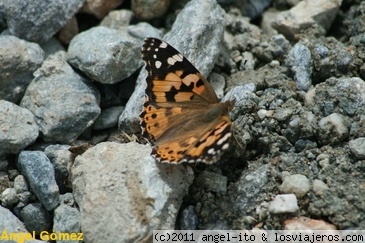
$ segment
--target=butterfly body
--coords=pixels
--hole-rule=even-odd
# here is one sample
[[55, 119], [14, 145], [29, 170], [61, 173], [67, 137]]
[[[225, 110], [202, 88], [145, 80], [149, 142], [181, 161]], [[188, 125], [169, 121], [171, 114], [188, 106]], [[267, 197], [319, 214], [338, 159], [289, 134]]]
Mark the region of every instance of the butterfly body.
[[179, 52], [165, 42], [154, 38], [146, 38], [142, 52], [148, 74], [146, 79], [147, 83], [146, 93], [143, 110], [140, 116], [143, 136], [147, 137], [155, 145], [152, 150], [152, 155], [161, 162], [175, 163], [188, 162], [202, 162], [210, 164], [216, 162], [223, 151], [228, 149], [231, 135], [231, 121], [229, 117], [229, 111], [234, 107], [234, 101], [228, 101], [220, 103], [212, 87], [193, 65]]

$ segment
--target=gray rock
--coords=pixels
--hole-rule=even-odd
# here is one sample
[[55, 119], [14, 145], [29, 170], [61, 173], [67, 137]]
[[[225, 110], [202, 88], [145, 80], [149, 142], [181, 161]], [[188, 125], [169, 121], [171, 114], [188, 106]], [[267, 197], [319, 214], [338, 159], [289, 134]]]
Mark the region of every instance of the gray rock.
[[65, 204], [72, 207], [73, 206], [74, 206], [75, 201], [72, 193], [64, 193], [66, 194], [61, 194], [60, 197], [60, 202], [61, 204]]
[[275, 8], [270, 7], [265, 11], [262, 14], [262, 20], [260, 26], [264, 34], [265, 34], [269, 36], [273, 36], [278, 34], [278, 31], [273, 28], [271, 24], [272, 24], [272, 22], [277, 16], [280, 12]]
[[81, 216], [81, 227], [83, 231], [85, 242], [101, 242], [107, 237], [109, 242], [139, 242], [149, 237], [153, 229], [169, 229], [174, 228], [175, 222], [183, 197], [187, 194], [189, 186], [193, 180], [193, 174], [190, 167], [176, 166], [171, 169], [171, 165], [157, 163], [150, 155], [150, 147], [135, 143], [122, 144], [109, 142], [97, 144], [76, 158], [72, 172], [73, 193], [80, 208]]
[[[182, 53], [206, 78], [212, 69], [221, 49], [225, 24], [225, 11], [213, 0], [193, 0], [188, 3], [178, 15], [170, 31], [162, 38]], [[142, 110], [143, 100], [146, 84], [146, 70], [143, 68], [137, 80], [137, 84], [134, 92], [130, 98], [123, 113], [119, 118], [118, 124], [120, 130], [129, 133], [134, 133], [140, 130], [139, 121], [139, 114]]]
[[148, 20], [163, 16], [166, 12], [170, 6], [171, 0], [162, 0], [164, 1], [158, 0], [132, 0], [131, 3], [131, 8], [134, 13], [136, 18], [141, 19]]
[[[60, 206], [55, 209], [53, 222], [54, 220], [53, 231], [55, 232], [70, 233], [70, 236], [73, 232], [74, 234], [72, 235], [77, 235], [76, 233], [80, 232], [81, 230], [80, 222], [81, 218], [80, 213], [77, 209], [64, 204], [61, 204]], [[75, 243], [80, 242], [82, 241], [68, 240], [57, 240], [57, 243]]]
[[19, 199], [17, 194], [15, 188], [6, 188], [1, 194], [1, 198], [0, 196], [1, 201], [1, 205], [7, 207], [11, 207], [15, 204], [18, 203]]
[[201, 185], [201, 186], [209, 191], [219, 193], [225, 194], [227, 191], [227, 177], [219, 174], [207, 171], [203, 171], [196, 180], [197, 180], [197, 183]]
[[46, 60], [49, 56], [54, 54], [58, 52], [59, 51], [65, 51], [65, 49], [62, 45], [56, 38], [52, 37], [51, 39], [44, 43], [43, 43], [40, 45], [43, 50], [45, 53], [45, 58]]
[[49, 159], [53, 166], [55, 171], [55, 178], [60, 191], [60, 193], [64, 193], [70, 190], [70, 188], [67, 188], [67, 184], [69, 177], [69, 169], [67, 169], [71, 166], [72, 162], [72, 154], [69, 150], [70, 146], [68, 145], [49, 145], [51, 146], [47, 146], [47, 147], [44, 151], [46, 155]]
[[38, 235], [43, 231], [47, 231], [51, 229], [52, 223], [52, 219], [50, 213], [43, 207], [41, 203], [31, 203], [26, 206], [22, 209], [20, 213], [26, 227], [28, 231], [33, 232], [31, 231], [35, 231], [37, 236]]
[[285, 194], [281, 195], [276, 195], [275, 199], [269, 203], [269, 212], [274, 213], [272, 214], [292, 213], [297, 212], [299, 209], [296, 196], [293, 194]]
[[[319, 114], [327, 116], [332, 113], [338, 113], [343, 114], [348, 116], [361, 115], [365, 114], [365, 96], [363, 95], [365, 92], [365, 81], [359, 78], [355, 77], [351, 78], [347, 77], [341, 78], [329, 78], [323, 83], [318, 84], [313, 90], [307, 92], [306, 97], [306, 106], [312, 109], [315, 114]], [[331, 113], [327, 114], [326, 112], [327, 108], [326, 104], [331, 104]]]
[[44, 153], [40, 151], [23, 151], [19, 154], [17, 164], [21, 172], [26, 178], [32, 191], [47, 210], [52, 211], [59, 203], [59, 190], [55, 180], [54, 169], [51, 163]]
[[0, 2], [0, 8], [3, 11], [10, 33], [21, 38], [29, 41], [41, 43], [41, 42], [45, 42], [51, 38], [58, 31], [62, 28], [73, 15], [77, 13], [79, 9], [83, 4], [84, 0], [79, 0], [37, 1], [20, 1], [4, 0]]
[[109, 128], [113, 127], [117, 125], [119, 116], [120, 116], [124, 109], [124, 107], [122, 106], [115, 106], [106, 109], [102, 111], [99, 117], [98, 117], [93, 125], [93, 129], [98, 130], [106, 129]]
[[118, 7], [124, 0], [115, 0], [99, 1], [87, 0], [81, 9], [80, 12], [94, 15], [95, 16], [99, 19], [101, 19], [110, 11]]
[[29, 187], [27, 182], [26, 181], [25, 177], [23, 175], [19, 175], [15, 177], [14, 182], [14, 187], [17, 193], [22, 193], [26, 191], [29, 191]]
[[319, 120], [318, 124], [319, 130], [317, 136], [321, 143], [326, 144], [336, 144], [340, 142], [345, 140], [348, 136], [349, 130], [349, 125], [346, 117], [342, 115], [337, 113], [334, 113], [330, 115]]
[[300, 2], [289, 10], [281, 12], [273, 22], [272, 25], [277, 31], [283, 34], [290, 39], [294, 39], [296, 34], [299, 34], [301, 30], [306, 29], [314, 24], [317, 24], [328, 31], [333, 21], [340, 6], [341, 6], [342, 0], [319, 0], [317, 1], [302, 1]]
[[140, 53], [142, 42], [129, 36], [125, 31], [121, 31], [100, 26], [92, 28], [77, 35], [73, 38], [69, 46], [67, 54], [67, 59], [70, 64], [85, 73], [89, 77], [94, 80], [104, 84], [113, 84], [127, 78], [142, 66], [142, 60], [140, 57]]
[[[248, 84], [242, 85], [234, 87], [234, 88], [227, 92], [225, 96], [222, 98], [222, 102], [235, 99], [235, 106], [244, 106], [248, 99], [257, 96], [253, 93], [256, 91], [256, 85], [252, 83], [250, 83]], [[234, 111], [235, 110], [231, 111], [234, 112]]]
[[286, 194], [291, 194], [291, 193], [295, 194], [298, 198], [302, 198], [304, 196], [309, 192], [310, 188], [310, 183], [307, 177], [303, 175], [299, 174], [293, 174], [295, 175], [290, 175], [286, 177], [285, 177], [283, 182], [280, 186], [280, 192]]
[[[256, 204], [256, 198], [262, 189], [269, 179], [267, 174], [269, 169], [269, 165], [263, 165], [255, 170], [242, 175], [239, 180], [235, 184], [232, 192], [236, 195], [235, 201], [231, 203], [236, 212], [244, 212], [249, 207], [253, 207], [253, 203]], [[256, 208], [257, 205], [254, 206]]]
[[[6, 229], [6, 232], [9, 237], [11, 233], [20, 233], [27, 234], [27, 238], [28, 237], [32, 238], [34, 236], [32, 234], [28, 232], [23, 223], [9, 210], [1, 206], [0, 207], [0, 231], [4, 234]], [[33, 238], [33, 240], [25, 240], [24, 243], [44, 243], [47, 241], [43, 241], [37, 240]], [[12, 241], [14, 240], [4, 241], [2, 239], [2, 242], [11, 243], [16, 243], [20, 241]]]
[[38, 44], [27, 42], [16, 37], [12, 36], [0, 36], [0, 54], [1, 58], [0, 67], [0, 99], [4, 99], [14, 103], [18, 103], [24, 94], [27, 87], [33, 78], [33, 73], [42, 63], [44, 59], [44, 53]]
[[4, 100], [0, 100], [0, 131], [2, 131], [0, 134], [0, 155], [8, 154], [9, 153], [13, 154], [17, 153], [26, 147], [31, 144], [37, 139], [39, 132], [38, 127], [36, 123], [34, 115], [28, 110], [18, 106], [14, 104]]
[[209, 76], [208, 79], [214, 90], [217, 95], [218, 99], [222, 99], [224, 95], [225, 80], [224, 76], [217, 73], [212, 72]]
[[293, 75], [293, 78], [297, 85], [297, 90], [308, 91], [312, 84], [311, 82], [312, 68], [312, 62], [311, 53], [308, 47], [302, 44], [298, 43], [291, 49], [286, 60], [286, 66], [288, 66]]
[[242, 15], [247, 16], [251, 18], [254, 18], [262, 14], [263, 10], [268, 7], [271, 3], [271, 0], [233, 0], [234, 3], [240, 8]]
[[356, 158], [361, 159], [365, 159], [365, 137], [360, 137], [362, 138], [357, 138], [350, 141], [349, 142], [349, 147], [351, 152]]
[[182, 211], [180, 217], [180, 229], [183, 230], [196, 230], [198, 225], [199, 221], [195, 208], [195, 207], [190, 205], [183, 210]]
[[163, 32], [159, 29], [158, 29], [147, 23], [143, 22], [133, 25], [128, 26], [127, 31], [131, 36], [141, 39], [143, 39], [147, 37], [151, 37], [160, 38], [163, 36]]
[[317, 179], [316, 178], [313, 182], [313, 192], [314, 192], [318, 195], [324, 194], [323, 193], [323, 191], [329, 189], [328, 185], [322, 181]]
[[100, 23], [100, 26], [109, 27], [107, 28], [116, 29], [122, 29], [128, 26], [134, 15], [132, 11], [125, 9], [120, 9], [122, 10], [118, 10], [110, 11], [107, 16], [104, 17]]
[[0, 159], [0, 172], [2, 171], [6, 171], [8, 167], [9, 162], [8, 161], [8, 160], [1, 158]]
[[66, 54], [63, 52], [58, 52], [52, 55], [45, 61], [40, 69], [35, 74], [35, 78], [29, 86], [21, 102], [21, 106], [30, 110], [36, 117], [36, 121], [43, 135], [44, 141], [50, 141], [64, 143], [69, 143], [75, 141], [78, 136], [87, 128], [92, 124], [100, 113], [99, 102], [100, 98], [97, 90], [89, 84], [66, 63]]

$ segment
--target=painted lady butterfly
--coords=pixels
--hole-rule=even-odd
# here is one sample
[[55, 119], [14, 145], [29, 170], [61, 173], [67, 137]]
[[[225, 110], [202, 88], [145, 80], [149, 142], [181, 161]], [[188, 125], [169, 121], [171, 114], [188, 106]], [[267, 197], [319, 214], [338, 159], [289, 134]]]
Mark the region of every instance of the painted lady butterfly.
[[155, 145], [152, 151], [151, 155], [161, 162], [176, 163], [189, 162], [193, 163], [200, 162], [211, 164], [217, 161], [224, 150], [228, 149], [231, 136], [231, 121], [227, 113], [234, 107], [234, 101], [228, 101], [220, 103], [212, 87], [202, 75], [185, 57], [166, 42], [153, 38], [147, 38], [144, 42], [142, 53], [148, 75], [146, 79], [147, 84], [144, 107], [140, 115], [142, 131], [142, 135], [150, 139]]

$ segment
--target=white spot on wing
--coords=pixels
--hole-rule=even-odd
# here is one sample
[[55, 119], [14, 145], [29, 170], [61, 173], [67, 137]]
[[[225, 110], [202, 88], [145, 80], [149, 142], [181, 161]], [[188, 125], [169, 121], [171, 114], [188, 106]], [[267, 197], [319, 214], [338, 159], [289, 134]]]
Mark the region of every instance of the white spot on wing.
[[173, 57], [176, 61], [181, 62], [183, 61], [183, 56], [180, 52], [179, 54], [175, 54]]
[[230, 137], [231, 137], [231, 133], [226, 133], [228, 134], [225, 134], [222, 138], [218, 140], [217, 145], [221, 145], [222, 144]]
[[162, 63], [160, 61], [156, 61], [155, 63], [155, 67], [158, 69], [161, 67]]
[[228, 149], [229, 145], [227, 142], [226, 145], [225, 143], [222, 147], [222, 150], [224, 150]]
[[160, 45], [161, 48], [166, 48], [167, 47], [167, 43], [166, 42], [162, 42]]
[[183, 57], [182, 54], [178, 53], [180, 54], [176, 54], [173, 56], [168, 58], [167, 61], [168, 64], [173, 65], [177, 62], [181, 62], [183, 61]]
[[209, 154], [210, 154], [214, 155], [215, 153], [215, 149], [214, 148], [210, 148], [207, 152]]
[[167, 60], [167, 63], [170, 65], [174, 65], [176, 61], [176, 60], [171, 57], [170, 56]]
[[155, 55], [154, 53], [153, 58], [156, 59], [157, 57], [156, 53]]

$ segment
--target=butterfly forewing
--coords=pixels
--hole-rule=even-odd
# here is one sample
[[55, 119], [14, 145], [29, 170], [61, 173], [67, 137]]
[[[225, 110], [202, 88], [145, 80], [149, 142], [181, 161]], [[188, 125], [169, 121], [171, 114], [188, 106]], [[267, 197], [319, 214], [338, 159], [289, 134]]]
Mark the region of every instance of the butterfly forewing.
[[231, 122], [228, 116], [228, 112], [231, 108], [231, 102], [220, 103], [212, 87], [193, 65], [179, 52], [165, 42], [154, 38], [147, 38], [144, 43], [142, 53], [148, 74], [146, 79], [147, 83], [145, 100], [143, 110], [140, 116], [141, 122], [142, 134], [155, 144], [151, 154], [161, 162], [175, 163], [188, 162], [202, 162], [210, 164], [216, 162], [223, 151], [228, 149], [231, 135]]
[[147, 88], [151, 101], [155, 101], [156, 103], [173, 102], [188, 102], [192, 101], [196, 103], [206, 102], [211, 103], [217, 103], [219, 101], [214, 91], [210, 85], [195, 67], [179, 52], [167, 43], [155, 38], [147, 38], [144, 43], [142, 52], [143, 58], [146, 64], [146, 68], [148, 73], [147, 81], [148, 87]]

